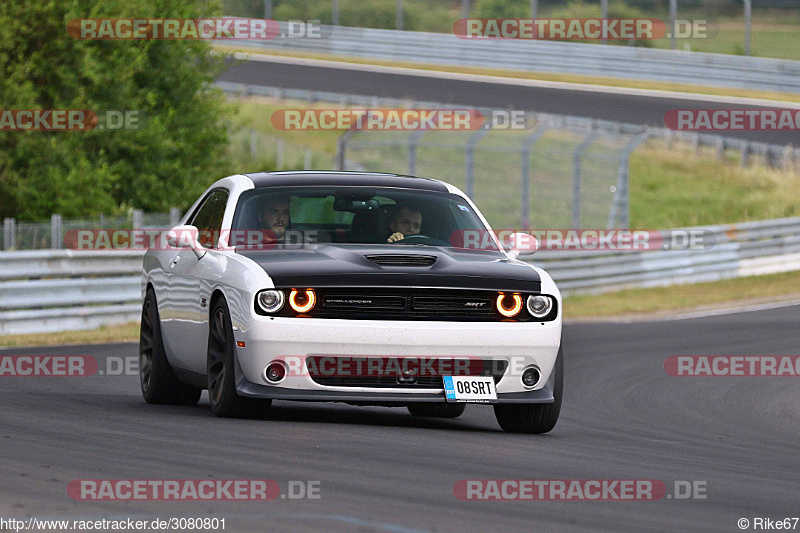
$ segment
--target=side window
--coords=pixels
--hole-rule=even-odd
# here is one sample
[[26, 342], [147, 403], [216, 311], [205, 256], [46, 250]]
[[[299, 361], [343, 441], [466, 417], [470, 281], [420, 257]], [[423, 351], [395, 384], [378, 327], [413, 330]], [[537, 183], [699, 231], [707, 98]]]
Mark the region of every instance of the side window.
[[216, 247], [219, 241], [223, 218], [228, 199], [228, 192], [223, 190], [216, 190], [209, 195], [195, 214], [190, 224], [198, 227], [198, 240], [203, 247], [210, 248]]

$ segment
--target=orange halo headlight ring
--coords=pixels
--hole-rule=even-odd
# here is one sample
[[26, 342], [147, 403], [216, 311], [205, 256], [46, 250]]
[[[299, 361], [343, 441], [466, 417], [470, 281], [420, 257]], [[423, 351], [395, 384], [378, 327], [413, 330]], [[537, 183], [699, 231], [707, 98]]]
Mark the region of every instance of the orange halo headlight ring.
[[313, 309], [316, 303], [316, 296], [313, 289], [306, 289], [303, 291], [299, 291], [296, 289], [292, 289], [289, 296], [289, 304], [294, 311], [298, 313], [307, 313]]
[[[522, 296], [518, 293], [514, 293], [512, 296], [501, 292], [498, 295], [496, 302], [496, 310], [502, 315], [508, 318], [512, 318], [518, 315], [522, 309], [523, 305], [523, 301]], [[509, 297], [513, 299], [513, 305], [507, 307], [505, 300]]]

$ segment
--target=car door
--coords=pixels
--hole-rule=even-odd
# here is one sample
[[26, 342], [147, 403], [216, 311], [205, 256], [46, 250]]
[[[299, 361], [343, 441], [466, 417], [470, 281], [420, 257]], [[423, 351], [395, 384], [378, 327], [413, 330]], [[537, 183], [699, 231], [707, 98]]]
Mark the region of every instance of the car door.
[[[199, 260], [193, 249], [185, 248], [177, 251], [166, 266], [167, 271], [170, 308], [167, 319], [162, 322], [165, 346], [171, 356], [170, 361], [174, 366], [202, 374], [206, 372], [207, 327], [209, 307], [208, 283], [204, 282], [204, 273], [208, 270], [209, 257], [208, 253]], [[229, 192], [221, 188], [210, 192], [194, 214], [187, 223], [198, 228], [198, 241], [203, 248], [212, 249], [218, 246], [222, 223], [229, 196]]]

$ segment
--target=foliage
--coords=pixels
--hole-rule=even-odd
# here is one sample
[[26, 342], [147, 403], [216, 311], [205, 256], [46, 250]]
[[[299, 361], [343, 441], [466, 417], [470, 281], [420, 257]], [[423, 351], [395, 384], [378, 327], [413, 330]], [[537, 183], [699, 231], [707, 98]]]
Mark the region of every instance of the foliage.
[[116, 131], [36, 132], [0, 132], [0, 216], [13, 216], [23, 219], [43, 219], [56, 212], [68, 217], [118, 213], [132, 207], [153, 211], [166, 211], [171, 205], [184, 206], [192, 202], [203, 188], [226, 172], [223, 166], [227, 137], [223, 122], [231, 111], [220, 92], [209, 87], [223, 66], [224, 57], [210, 53], [210, 42], [195, 40], [77, 40], [66, 34], [67, 21], [80, 18], [187, 18], [217, 16], [220, 8], [214, 0], [43, 0], [5, 0], [0, 3], [0, 92], [3, 109], [48, 109], [135, 110], [146, 115], [138, 130]]

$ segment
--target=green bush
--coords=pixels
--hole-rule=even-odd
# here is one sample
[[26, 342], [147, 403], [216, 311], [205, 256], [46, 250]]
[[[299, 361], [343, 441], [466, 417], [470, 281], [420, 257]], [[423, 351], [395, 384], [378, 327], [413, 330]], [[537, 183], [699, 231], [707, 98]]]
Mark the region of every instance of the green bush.
[[66, 34], [67, 21], [79, 18], [165, 18], [192, 18], [219, 14], [218, 5], [200, 0], [48, 0], [6, 0], [0, 3], [0, 88], [4, 109], [46, 109], [137, 110], [148, 115], [140, 130], [123, 131], [47, 132], [36, 131], [0, 132], [0, 216], [13, 216], [23, 219], [43, 219], [56, 212], [68, 217], [107, 215], [132, 207], [153, 211], [165, 211], [171, 206], [188, 206], [209, 183], [225, 174], [224, 159], [227, 137], [222, 121], [231, 112], [221, 92], [209, 88], [222, 67], [223, 57], [211, 54], [208, 41], [96, 40], [76, 40]]

